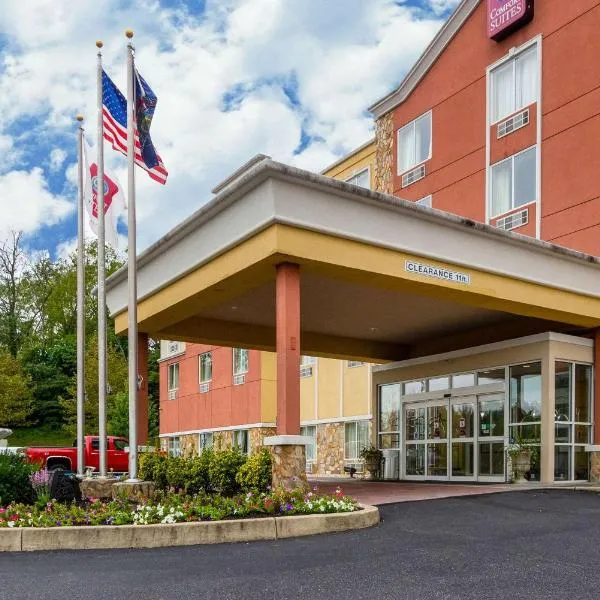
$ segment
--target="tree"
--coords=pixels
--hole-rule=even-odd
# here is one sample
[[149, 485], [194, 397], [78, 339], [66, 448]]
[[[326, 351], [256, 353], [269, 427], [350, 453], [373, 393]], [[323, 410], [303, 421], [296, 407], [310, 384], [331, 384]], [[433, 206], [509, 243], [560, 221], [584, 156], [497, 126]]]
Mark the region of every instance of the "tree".
[[0, 353], [0, 426], [13, 427], [22, 427], [28, 425], [32, 410], [30, 382], [29, 378], [23, 371], [19, 362], [8, 353]]

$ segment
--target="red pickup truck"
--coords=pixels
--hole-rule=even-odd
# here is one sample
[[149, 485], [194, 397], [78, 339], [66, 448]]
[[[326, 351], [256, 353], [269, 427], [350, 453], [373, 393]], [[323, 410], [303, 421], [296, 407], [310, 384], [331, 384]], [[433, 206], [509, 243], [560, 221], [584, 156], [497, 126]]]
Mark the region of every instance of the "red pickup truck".
[[[28, 462], [41, 464], [49, 470], [60, 468], [72, 471], [77, 471], [77, 449], [76, 444], [72, 447], [30, 447], [25, 450]], [[107, 469], [116, 472], [128, 472], [129, 452], [125, 450], [128, 446], [128, 440], [120, 437], [107, 436]], [[93, 467], [96, 472], [99, 468], [99, 438], [95, 436], [85, 436], [84, 443], [84, 468]]]

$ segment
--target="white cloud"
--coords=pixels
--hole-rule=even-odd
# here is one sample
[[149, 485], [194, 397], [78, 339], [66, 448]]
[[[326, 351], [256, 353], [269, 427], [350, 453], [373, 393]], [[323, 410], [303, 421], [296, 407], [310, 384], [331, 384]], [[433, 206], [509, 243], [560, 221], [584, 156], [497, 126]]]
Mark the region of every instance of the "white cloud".
[[62, 166], [67, 157], [67, 153], [64, 149], [60, 148], [55, 148], [50, 152], [49, 163], [49, 167], [51, 172], [55, 172], [59, 170]]
[[[203, 18], [182, 9], [167, 8], [153, 0], [88, 2], [73, 3], [67, 0], [0, 0], [0, 33], [8, 42], [0, 58], [0, 158], [3, 137], [24, 118], [34, 120], [24, 140], [9, 139], [13, 154], [24, 151], [39, 134], [52, 141], [54, 155], [49, 164], [62, 166], [76, 127], [73, 114], [84, 112], [89, 139], [95, 139], [95, 38], [104, 39], [104, 66], [122, 90], [125, 78], [125, 25], [136, 30], [137, 66], [157, 94], [159, 100], [151, 135], [170, 173], [168, 185], [162, 188], [138, 169], [137, 211], [139, 247], [146, 246], [210, 199], [210, 188], [258, 151], [308, 169], [319, 170], [372, 135], [372, 123], [364, 109], [391, 89], [401, 78], [440, 26], [442, 21], [393, 0], [207, 0]], [[126, 186], [124, 159], [107, 147], [106, 163]], [[455, 0], [431, 0], [432, 10], [441, 11], [455, 4]], [[57, 217], [50, 211], [35, 221], [38, 225], [56, 222]], [[303, 132], [314, 138], [299, 153]], [[227, 111], [223, 104], [227, 93], [232, 101]], [[32, 204], [44, 205], [42, 197]]]
[[29, 171], [15, 170], [0, 176], [0, 210], [2, 217], [0, 224], [0, 239], [4, 238], [10, 230], [21, 230], [29, 234], [33, 233], [43, 225], [52, 225], [56, 224], [70, 214], [75, 207], [64, 198], [53, 194], [49, 190], [41, 168], [35, 167]]

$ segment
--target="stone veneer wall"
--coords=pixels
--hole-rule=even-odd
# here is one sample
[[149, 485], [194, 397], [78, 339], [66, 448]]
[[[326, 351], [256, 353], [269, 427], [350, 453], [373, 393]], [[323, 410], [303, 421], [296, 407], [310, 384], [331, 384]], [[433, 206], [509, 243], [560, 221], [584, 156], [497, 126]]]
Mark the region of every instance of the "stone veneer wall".
[[182, 456], [194, 456], [198, 454], [199, 434], [188, 434], [180, 436], [180, 451]]
[[374, 189], [376, 191], [388, 194], [393, 194], [393, 146], [394, 136], [393, 113], [390, 112], [379, 119], [376, 123], [376, 153], [375, 166]]
[[316, 475], [344, 475], [344, 423], [327, 423], [317, 425], [317, 450], [316, 471]]
[[275, 436], [276, 434], [276, 429], [266, 427], [260, 428], [256, 427], [249, 430], [249, 449], [251, 453], [263, 447], [263, 441], [264, 437]]

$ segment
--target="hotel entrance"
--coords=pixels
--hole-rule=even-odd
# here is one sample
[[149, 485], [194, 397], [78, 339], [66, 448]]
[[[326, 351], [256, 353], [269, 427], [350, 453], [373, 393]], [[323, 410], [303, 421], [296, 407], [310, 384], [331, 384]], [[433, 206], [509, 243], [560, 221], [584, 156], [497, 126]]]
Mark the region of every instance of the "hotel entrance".
[[423, 480], [477, 481], [504, 480], [505, 471], [504, 444], [505, 437], [504, 423], [505, 403], [504, 394], [486, 394], [481, 396], [467, 395], [452, 399], [438, 399], [425, 402], [404, 404], [404, 474], [406, 479]]

